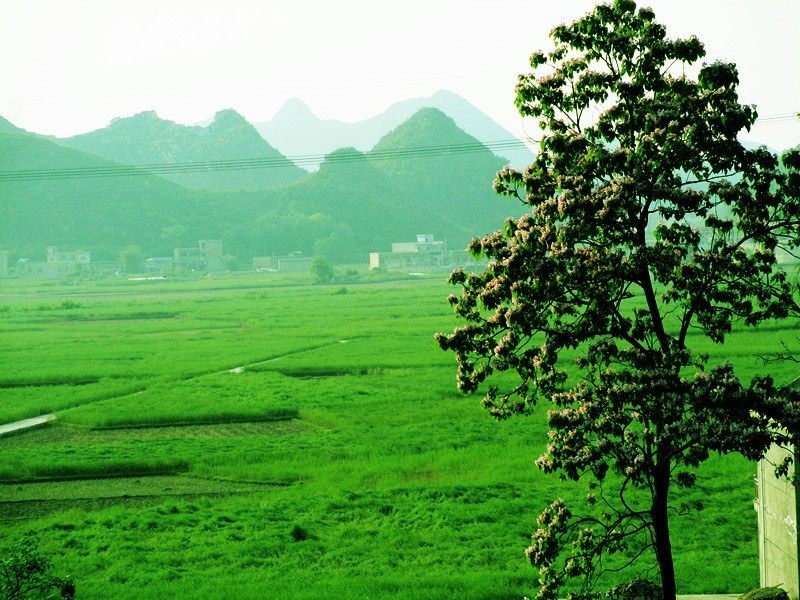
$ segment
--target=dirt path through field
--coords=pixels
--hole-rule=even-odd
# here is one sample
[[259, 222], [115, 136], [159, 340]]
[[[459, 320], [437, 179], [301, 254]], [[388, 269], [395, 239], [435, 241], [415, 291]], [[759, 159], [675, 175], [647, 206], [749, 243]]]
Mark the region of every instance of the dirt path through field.
[[40, 416], [6, 424], [0, 425], [0, 436], [15, 431], [43, 424], [56, 418], [56, 414], [46, 414]]
[[[16, 431], [40, 425], [56, 419], [56, 415], [52, 413], [15, 422], [0, 425], [0, 436]], [[272, 362], [293, 354], [300, 353], [349, 342], [351, 340], [338, 340], [338, 341], [326, 343], [312, 348], [304, 348], [262, 361], [258, 361], [226, 370], [220, 371], [218, 373], [243, 373], [247, 368]], [[143, 390], [139, 390], [134, 392], [128, 392], [114, 398], [120, 398], [126, 396], [141, 394]], [[211, 373], [201, 373], [190, 378], [195, 378], [204, 376]], [[111, 398], [103, 398], [106, 400]]]

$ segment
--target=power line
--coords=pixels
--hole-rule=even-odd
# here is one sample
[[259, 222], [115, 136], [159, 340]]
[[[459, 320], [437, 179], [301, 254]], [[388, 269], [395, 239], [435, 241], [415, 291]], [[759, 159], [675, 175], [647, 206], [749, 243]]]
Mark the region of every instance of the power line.
[[768, 115], [763, 117], [759, 117], [754, 125], [765, 124], [769, 124], [782, 123], [800, 120], [800, 114], [796, 113], [783, 113], [779, 114]]
[[324, 160], [331, 163], [342, 163], [367, 160], [395, 160], [409, 158], [455, 155], [488, 151], [516, 150], [528, 147], [528, 143], [518, 139], [480, 143], [479, 142], [451, 145], [416, 147], [395, 150], [371, 151], [367, 153], [340, 151], [329, 154], [313, 154], [288, 157], [281, 156], [269, 158], [242, 159], [137, 165], [116, 165], [104, 167], [70, 168], [8, 171], [0, 172], [0, 182], [10, 182], [33, 181], [152, 175], [168, 175], [252, 169], [265, 169], [318, 164]]
[[[388, 160], [466, 154], [479, 152], [528, 149], [535, 142], [513, 138], [505, 140], [448, 145], [416, 147], [393, 150], [362, 152], [336, 151], [330, 154], [310, 154], [285, 157], [259, 158], [135, 165], [121, 164], [105, 167], [70, 168], [8, 171], [0, 172], [0, 182], [15, 182], [154, 175], [172, 175], [240, 170], [282, 168], [294, 166], [314, 166], [324, 161], [328, 163], [343, 163], [366, 160]], [[777, 124], [799, 120], [800, 116], [795, 113], [782, 113], [759, 117], [755, 124]]]

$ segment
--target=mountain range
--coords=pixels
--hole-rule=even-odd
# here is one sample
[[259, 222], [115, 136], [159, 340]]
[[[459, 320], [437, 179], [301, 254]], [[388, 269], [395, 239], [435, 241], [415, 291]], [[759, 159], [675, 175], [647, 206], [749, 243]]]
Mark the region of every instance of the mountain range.
[[[434, 108], [422, 108], [383, 134], [371, 148], [343, 147], [327, 153], [316, 171], [309, 173], [293, 164], [233, 110], [221, 111], [208, 125], [187, 127], [163, 120], [151, 112], [116, 120], [101, 130], [60, 140], [25, 132], [2, 119], [0, 129], [0, 248], [10, 251], [11, 258], [41, 259], [48, 245], [67, 250], [90, 250], [96, 260], [115, 259], [126, 246], [139, 246], [145, 256], [171, 255], [174, 247], [195, 246], [198, 239], [222, 239], [225, 250], [245, 262], [253, 256], [301, 251], [309, 255], [322, 253], [333, 260], [365, 263], [369, 252], [390, 250], [392, 241], [412, 241], [417, 233], [433, 233], [437, 239], [446, 239], [450, 248], [465, 247], [472, 237], [497, 230], [508, 215], [518, 216], [525, 210], [518, 203], [496, 196], [491, 188], [495, 173], [507, 163], [457, 126], [453, 119]], [[419, 148], [439, 147], [433, 154], [418, 153]], [[134, 170], [127, 165], [146, 165]], [[469, 153], [457, 151], [467, 145]]]
[[307, 173], [290, 161], [267, 142], [250, 123], [233, 110], [224, 110], [217, 113], [206, 127], [180, 125], [173, 122], [160, 119], [154, 111], [140, 113], [132, 117], [113, 120], [108, 127], [88, 133], [58, 140], [63, 145], [131, 165], [187, 165], [191, 163], [229, 163], [233, 161], [258, 161], [271, 164], [271, 169], [225, 170], [219, 169], [204, 171], [174, 169], [163, 176], [186, 187], [225, 190], [260, 190], [290, 184], [303, 178]]

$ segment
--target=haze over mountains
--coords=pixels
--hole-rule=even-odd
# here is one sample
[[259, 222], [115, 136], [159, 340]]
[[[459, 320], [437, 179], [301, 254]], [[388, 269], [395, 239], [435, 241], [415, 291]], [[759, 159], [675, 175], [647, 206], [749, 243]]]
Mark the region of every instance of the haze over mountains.
[[[374, 147], [384, 134], [404, 122], [420, 109], [425, 107], [436, 108], [450, 117], [460, 129], [484, 143], [512, 140], [514, 136], [463, 98], [449, 91], [442, 90], [429, 97], [409, 99], [392, 105], [382, 114], [354, 123], [318, 119], [301, 100], [295, 98], [288, 101], [270, 121], [253, 124], [262, 136], [287, 156], [323, 155], [342, 147], [353, 147], [362, 151], [367, 151]], [[505, 148], [502, 153], [514, 167], [521, 168], [533, 162], [534, 154], [524, 146]], [[307, 160], [307, 168], [315, 168], [319, 165]]]
[[[3, 119], [0, 123], [0, 248], [10, 251], [12, 261], [23, 256], [40, 260], [47, 246], [92, 251], [94, 260], [113, 259], [128, 245], [139, 246], [145, 256], [170, 256], [174, 247], [195, 245], [198, 239], [222, 239], [225, 252], [235, 255], [243, 265], [253, 256], [286, 254], [298, 250], [310, 255], [323, 253], [332, 260], [366, 262], [370, 251], [388, 251], [394, 241], [411, 241], [416, 233], [432, 233], [454, 249], [465, 247], [473, 236], [486, 234], [502, 226], [504, 219], [525, 212], [518, 202], [498, 197], [491, 188], [495, 173], [507, 163], [458, 126], [453, 119], [434, 108], [415, 109], [416, 99], [367, 124], [341, 125], [342, 137], [317, 135], [320, 144], [312, 149], [295, 147], [298, 154], [314, 154], [326, 144], [338, 146], [326, 155], [316, 172], [309, 173], [288, 161], [283, 150], [292, 142], [286, 111], [300, 106], [294, 101], [271, 122], [272, 134], [282, 141], [273, 142], [233, 110], [220, 111], [207, 126], [185, 126], [161, 119], [151, 112], [113, 121], [107, 128], [61, 140], [24, 132]], [[472, 121], [485, 128], [492, 141], [510, 137], [484, 115]], [[297, 140], [319, 130], [313, 121], [308, 112], [294, 127]], [[469, 147], [470, 152], [437, 152], [426, 155], [411, 150], [433, 146], [446, 149]], [[151, 165], [133, 175], [125, 165]], [[452, 101], [455, 95], [442, 93], [438, 96]]]

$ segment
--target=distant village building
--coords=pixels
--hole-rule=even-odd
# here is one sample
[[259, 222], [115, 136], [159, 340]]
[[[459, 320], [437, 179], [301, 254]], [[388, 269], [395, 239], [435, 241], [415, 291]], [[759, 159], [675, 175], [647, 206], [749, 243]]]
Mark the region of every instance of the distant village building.
[[282, 273], [305, 273], [309, 272], [312, 259], [299, 252], [283, 257], [277, 257], [277, 270]]
[[199, 270], [220, 271], [225, 269], [225, 262], [223, 258], [222, 240], [200, 240], [197, 247], [191, 248], [174, 248], [173, 265], [178, 268], [192, 270]]
[[55, 246], [48, 246], [46, 262], [37, 262], [21, 259], [18, 263], [18, 273], [20, 278], [29, 279], [61, 279], [74, 273], [84, 267], [88, 267], [91, 263], [91, 253], [87, 251], [77, 251], [59, 252]]
[[0, 251], [0, 277], [8, 277], [8, 259], [9, 251]]
[[225, 267], [225, 263], [223, 259], [223, 251], [222, 240], [200, 240], [198, 243], [201, 254], [208, 270], [223, 270]]
[[259, 271], [277, 271], [277, 264], [274, 264], [273, 257], [253, 257], [252, 262], [254, 270]]
[[173, 267], [175, 263], [174, 257], [152, 257], [146, 259], [144, 262], [144, 270], [146, 273], [159, 272]]
[[390, 270], [400, 269], [440, 267], [445, 264], [446, 254], [446, 246], [444, 241], [434, 241], [434, 234], [417, 234], [417, 242], [406, 242], [392, 243], [392, 252], [376, 252], [370, 253], [370, 268], [382, 268]]
[[295, 251], [286, 256], [274, 257], [253, 257], [253, 268], [258, 271], [265, 272], [298, 273], [305, 273], [309, 272], [312, 258], [306, 256], [303, 252]]
[[198, 270], [203, 269], [204, 264], [199, 247], [194, 247], [192, 248], [174, 248], [174, 265], [179, 268], [191, 270]]
[[91, 264], [91, 253], [86, 251], [81, 251], [59, 252], [55, 246], [49, 246], [47, 250], [47, 262], [51, 263]]

